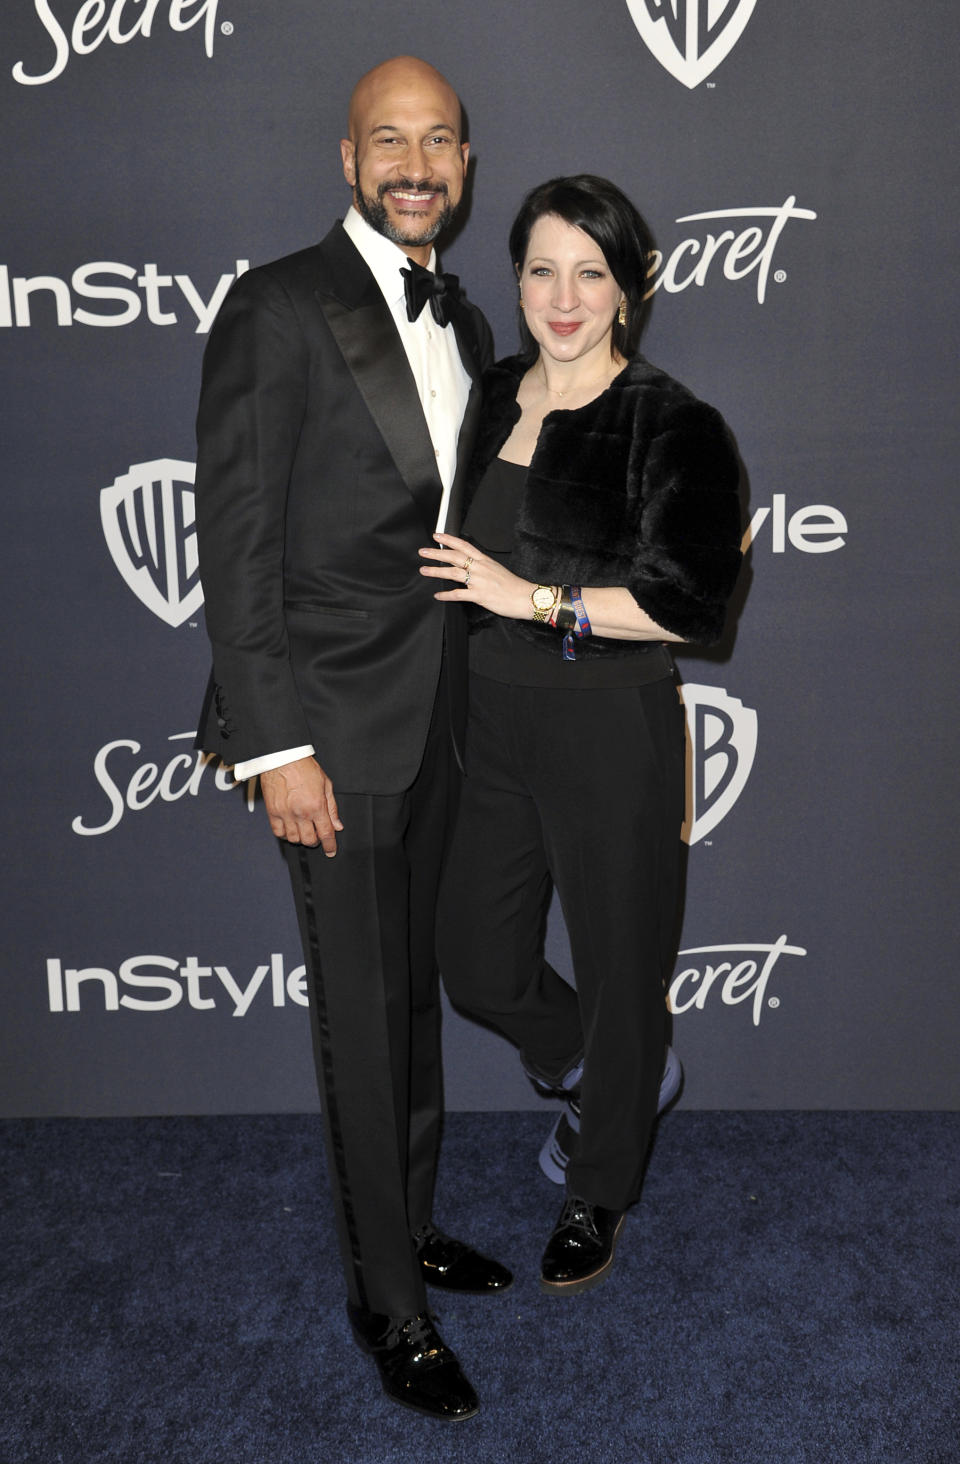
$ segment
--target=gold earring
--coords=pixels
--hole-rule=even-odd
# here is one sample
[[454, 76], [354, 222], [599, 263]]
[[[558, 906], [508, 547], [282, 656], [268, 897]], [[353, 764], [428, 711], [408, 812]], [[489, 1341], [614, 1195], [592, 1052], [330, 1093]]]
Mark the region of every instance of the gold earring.
[[625, 298], [620, 301], [617, 319], [620, 326], [623, 327], [627, 324], [627, 307]]
[[522, 310], [526, 309], [523, 300], [522, 295], [520, 295], [518, 300], [519, 308]]

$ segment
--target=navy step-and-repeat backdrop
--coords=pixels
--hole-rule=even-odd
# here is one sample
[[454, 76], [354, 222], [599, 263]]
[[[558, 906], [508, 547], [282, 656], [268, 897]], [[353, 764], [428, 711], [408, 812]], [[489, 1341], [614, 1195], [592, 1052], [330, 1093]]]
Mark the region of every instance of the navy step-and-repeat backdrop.
[[[284, 869], [253, 789], [191, 747], [208, 661], [193, 528], [193, 418], [202, 347], [223, 295], [239, 271], [317, 239], [348, 204], [337, 151], [352, 80], [385, 56], [409, 51], [435, 62], [463, 94], [474, 151], [467, 218], [443, 258], [489, 315], [502, 354], [516, 343], [507, 227], [526, 189], [554, 174], [588, 169], [614, 178], [646, 213], [658, 244], [646, 354], [720, 408], [734, 429], [747, 471], [746, 568], [728, 638], [715, 652], [681, 652], [689, 726], [688, 873], [682, 948], [669, 993], [689, 1105], [701, 1107], [954, 1107], [958, 1100], [953, 732], [957, 718], [957, 316], [951, 287], [958, 203], [951, 164], [958, 20], [953, 0], [838, 5], [834, 0], [493, 0], [387, 6], [335, 0], [6, 0], [0, 25], [3, 226], [0, 242], [4, 511], [1, 587], [7, 655], [3, 860], [6, 914], [0, 1113], [93, 1115], [311, 1109], [316, 1105], [300, 954]], [[516, 1109], [535, 1102], [505, 1046], [451, 1014], [446, 1027], [449, 1106]], [[561, 923], [552, 921], [551, 952], [569, 970]]]

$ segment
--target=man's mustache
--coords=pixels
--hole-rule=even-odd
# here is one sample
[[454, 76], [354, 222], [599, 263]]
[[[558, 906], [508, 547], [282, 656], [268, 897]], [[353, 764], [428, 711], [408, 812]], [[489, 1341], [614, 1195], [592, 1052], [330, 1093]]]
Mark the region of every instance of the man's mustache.
[[422, 181], [418, 183], [408, 179], [400, 179], [382, 183], [378, 186], [377, 193], [378, 202], [382, 202], [386, 193], [396, 190], [407, 192], [427, 192], [446, 196], [448, 192], [448, 187], [445, 182], [440, 181], [436, 182]]

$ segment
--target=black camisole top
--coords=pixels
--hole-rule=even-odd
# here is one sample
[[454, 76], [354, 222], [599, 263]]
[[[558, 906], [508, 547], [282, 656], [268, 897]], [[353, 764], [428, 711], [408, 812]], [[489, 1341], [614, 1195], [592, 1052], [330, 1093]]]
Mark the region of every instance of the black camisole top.
[[[517, 633], [515, 620], [496, 615], [491, 623], [479, 627], [470, 638], [470, 673], [512, 685], [552, 687], [618, 687], [641, 685], [673, 674], [673, 660], [663, 642], [651, 642], [644, 652], [601, 659], [565, 661], [562, 656], [560, 632], [556, 632], [555, 640], [533, 643]], [[528, 467], [494, 457], [479, 485], [463, 525], [463, 533], [485, 554], [511, 569], [513, 539], [518, 507], [527, 477]]]

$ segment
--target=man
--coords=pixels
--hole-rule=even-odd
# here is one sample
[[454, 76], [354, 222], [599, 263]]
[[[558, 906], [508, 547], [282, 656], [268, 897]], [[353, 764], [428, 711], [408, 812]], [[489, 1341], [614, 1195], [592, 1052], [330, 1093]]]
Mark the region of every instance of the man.
[[424, 1280], [455, 1290], [496, 1293], [510, 1284], [510, 1272], [432, 1227], [431, 1210], [441, 1110], [440, 1011], [434, 948], [434, 899], [454, 788], [453, 754], [463, 702], [462, 623], [433, 599], [434, 584], [419, 574], [418, 550], [438, 528], [457, 529], [464, 468], [479, 406], [479, 376], [490, 355], [490, 329], [449, 278], [434, 275], [433, 243], [461, 201], [468, 156], [457, 96], [434, 67], [401, 56], [373, 69], [355, 87], [340, 155], [354, 204], [320, 244], [241, 276], [223, 304], [206, 349], [198, 423], [197, 526], [214, 670], [198, 741], [234, 764], [238, 780], [258, 772], [271, 828], [285, 843], [308, 969], [315, 1051], [351, 1324], [360, 1347], [374, 1355], [388, 1396], [437, 1417], [459, 1419], [477, 1412], [476, 1395], [428, 1316]]

